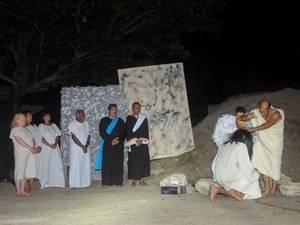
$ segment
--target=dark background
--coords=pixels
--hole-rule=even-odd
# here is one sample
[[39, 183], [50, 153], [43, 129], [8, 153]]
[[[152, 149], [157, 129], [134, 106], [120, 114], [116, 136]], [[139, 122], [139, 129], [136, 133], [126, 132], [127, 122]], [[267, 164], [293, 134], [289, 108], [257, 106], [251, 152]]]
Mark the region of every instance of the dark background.
[[201, 72], [210, 72], [213, 78], [212, 82], [206, 91], [207, 95], [207, 104], [213, 104], [220, 103], [229, 97], [233, 95], [262, 91], [274, 91], [288, 87], [295, 88], [299, 88], [300, 44], [300, 36], [299, 32], [300, 22], [299, 3], [294, 1], [271, 1], [255, 1], [232, 1], [222, 12], [220, 16], [223, 23], [223, 28], [220, 34], [215, 35], [203, 32], [196, 32], [192, 35], [184, 34], [182, 38], [188, 48], [191, 52], [191, 56], [188, 66], [195, 65], [202, 67], [202, 71], [198, 67], [198, 74], [186, 74], [190, 88], [197, 90], [197, 84], [201, 83]]

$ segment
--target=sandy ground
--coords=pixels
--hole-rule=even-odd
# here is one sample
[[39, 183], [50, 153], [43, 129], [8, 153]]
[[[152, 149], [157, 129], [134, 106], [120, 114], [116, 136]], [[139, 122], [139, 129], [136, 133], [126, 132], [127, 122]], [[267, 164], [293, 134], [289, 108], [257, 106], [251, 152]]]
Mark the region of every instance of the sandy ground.
[[243, 225], [250, 224], [263, 225], [299, 224], [300, 216], [300, 197], [292, 197], [278, 196], [271, 198], [262, 198], [258, 200], [249, 200], [244, 202], [240, 202], [224, 197], [220, 196], [216, 202], [210, 202], [207, 196], [201, 195], [197, 192], [187, 194], [175, 195], [160, 194], [160, 186], [152, 184], [144, 187], [132, 187], [128, 185], [121, 187], [114, 187], [102, 188], [99, 181], [95, 181], [91, 188], [84, 189], [54, 188], [50, 188], [36, 191], [31, 197], [15, 197], [15, 191], [13, 186], [8, 183], [0, 183], [0, 225], [15, 225], [19, 224], [26, 225], [66, 225], [70, 224], [74, 225], [113, 225], [162, 224], [183, 225], [228, 224]]

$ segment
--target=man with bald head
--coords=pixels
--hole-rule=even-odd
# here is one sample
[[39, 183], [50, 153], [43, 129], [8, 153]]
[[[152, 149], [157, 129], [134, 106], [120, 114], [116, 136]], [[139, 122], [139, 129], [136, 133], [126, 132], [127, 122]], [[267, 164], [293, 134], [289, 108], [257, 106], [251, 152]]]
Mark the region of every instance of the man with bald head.
[[259, 108], [253, 110], [249, 113], [244, 115], [237, 118], [237, 120], [246, 121], [251, 120], [253, 127], [251, 128], [246, 128], [248, 131], [256, 133], [256, 137], [254, 141], [252, 162], [254, 166], [262, 175], [265, 190], [262, 196], [273, 196], [276, 194], [277, 184], [280, 179], [281, 171], [281, 162], [283, 149], [284, 133], [284, 114], [283, 110], [274, 108], [269, 100], [261, 100], [259, 103]]

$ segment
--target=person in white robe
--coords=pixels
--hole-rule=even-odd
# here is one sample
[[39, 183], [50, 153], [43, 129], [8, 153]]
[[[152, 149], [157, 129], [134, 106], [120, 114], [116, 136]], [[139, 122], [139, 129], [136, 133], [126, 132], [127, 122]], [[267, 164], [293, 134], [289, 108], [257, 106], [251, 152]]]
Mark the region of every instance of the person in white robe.
[[259, 184], [259, 174], [254, 167], [251, 162], [252, 150], [253, 142], [251, 133], [243, 129], [239, 129], [233, 133], [229, 141], [221, 145], [218, 150], [217, 154], [214, 159], [212, 165], [213, 178], [217, 185], [212, 185], [210, 189], [210, 200], [215, 201], [218, 194], [221, 194], [229, 196], [241, 201], [245, 199], [256, 199], [261, 197], [261, 192]]
[[22, 112], [25, 116], [25, 120], [26, 124], [25, 127], [32, 133], [36, 146], [36, 150], [35, 154], [32, 154], [28, 157], [33, 157], [33, 163], [35, 163], [36, 171], [36, 177], [32, 177], [27, 180], [25, 189], [29, 192], [33, 192], [35, 191], [34, 184], [34, 178], [38, 178], [39, 179], [44, 176], [44, 167], [43, 169], [44, 162], [42, 161], [41, 154], [38, 154], [41, 152], [42, 142], [42, 137], [38, 128], [35, 124], [32, 123], [33, 118], [32, 116], [32, 112], [29, 110], [25, 110]]
[[281, 167], [282, 157], [284, 142], [284, 122], [285, 116], [283, 110], [274, 108], [269, 100], [261, 100], [259, 103], [259, 108], [253, 110], [248, 114], [243, 115], [239, 119], [243, 121], [251, 120], [253, 127], [246, 129], [251, 132], [255, 132], [256, 136], [253, 148], [253, 157], [252, 161], [254, 166], [262, 175], [264, 186], [264, 191], [263, 196], [268, 196], [270, 197], [276, 195], [278, 183], [280, 179], [281, 173]]
[[14, 176], [16, 191], [16, 197], [26, 197], [31, 195], [25, 191], [26, 178], [35, 177], [36, 175], [36, 170], [34, 160], [34, 158], [29, 156], [37, 152], [37, 150], [35, 146], [35, 142], [32, 134], [29, 130], [25, 128], [25, 116], [21, 113], [16, 113], [12, 121], [11, 126], [10, 139], [12, 139], [14, 146], [14, 153], [15, 163]]
[[42, 149], [39, 160], [42, 161], [43, 165], [39, 164], [44, 168], [39, 171], [43, 171], [43, 175], [40, 175], [39, 180], [42, 188], [49, 187], [65, 187], [65, 179], [62, 158], [61, 151], [59, 146], [59, 142], [61, 134], [61, 132], [57, 126], [57, 125], [51, 122], [51, 115], [48, 113], [43, 113], [42, 116], [44, 123], [42, 123], [38, 126], [40, 133], [42, 137]]
[[89, 149], [90, 139], [89, 126], [85, 119], [85, 112], [80, 109], [76, 111], [76, 119], [69, 124], [68, 128], [68, 132], [70, 136], [70, 157], [69, 180], [69, 184], [70, 188], [81, 188], [90, 187], [91, 183], [90, 153]]

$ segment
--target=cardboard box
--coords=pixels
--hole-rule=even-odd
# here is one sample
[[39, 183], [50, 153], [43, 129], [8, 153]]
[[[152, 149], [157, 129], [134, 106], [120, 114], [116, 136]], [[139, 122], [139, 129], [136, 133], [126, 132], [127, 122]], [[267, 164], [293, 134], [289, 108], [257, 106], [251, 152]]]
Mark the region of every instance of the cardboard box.
[[161, 186], [161, 194], [185, 194], [186, 192], [186, 186]]

